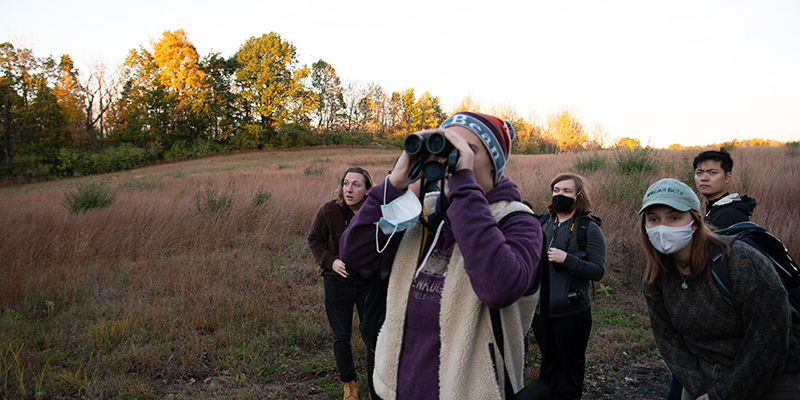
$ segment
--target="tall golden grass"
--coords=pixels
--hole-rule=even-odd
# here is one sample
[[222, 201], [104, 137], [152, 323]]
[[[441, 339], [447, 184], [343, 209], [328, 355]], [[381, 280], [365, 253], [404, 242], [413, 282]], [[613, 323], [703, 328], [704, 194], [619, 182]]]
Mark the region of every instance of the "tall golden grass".
[[[306, 236], [318, 208], [331, 197], [341, 173], [350, 165], [366, 166], [381, 181], [392, 167], [399, 150], [333, 147], [310, 150], [240, 154], [145, 168], [113, 175], [107, 186], [119, 192], [112, 206], [71, 215], [62, 205], [65, 191], [86, 178], [0, 189], [0, 390], [4, 397], [154, 398], [173, 393], [191, 397], [224, 397], [331, 398], [339, 391], [323, 304], [323, 290], [316, 265], [307, 248]], [[608, 244], [608, 272], [596, 300], [599, 306], [607, 305], [608, 322], [599, 321], [590, 350], [594, 357], [612, 358], [623, 352], [645, 353], [654, 349], [637, 291], [643, 268], [636, 231], [636, 208], [647, 185], [662, 177], [692, 178], [690, 161], [696, 152], [661, 149], [653, 153], [660, 167], [655, 173], [623, 177], [609, 167], [585, 173]], [[732, 190], [752, 195], [760, 201], [752, 220], [773, 231], [795, 255], [800, 255], [798, 211], [800, 160], [775, 147], [734, 149], [735, 168]], [[505, 173], [519, 183], [523, 196], [541, 213], [549, 196], [548, 183], [557, 173], [574, 170], [574, 164], [588, 154], [564, 154], [537, 156], [513, 156]], [[196, 208], [196, 199], [208, 186], [220, 190], [233, 187], [231, 209], [206, 214]], [[262, 191], [271, 193], [266, 202], [254, 206], [253, 197]], [[595, 156], [613, 158], [615, 153], [603, 150]], [[136, 185], [145, 179], [154, 185]]]

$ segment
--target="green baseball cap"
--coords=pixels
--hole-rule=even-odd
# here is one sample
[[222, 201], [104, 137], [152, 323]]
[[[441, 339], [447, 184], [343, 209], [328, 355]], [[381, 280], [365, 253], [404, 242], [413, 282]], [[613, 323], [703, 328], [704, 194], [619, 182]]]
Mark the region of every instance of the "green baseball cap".
[[644, 196], [642, 206], [638, 213], [641, 214], [644, 209], [652, 205], [665, 205], [682, 212], [693, 210], [700, 212], [700, 203], [699, 199], [695, 193], [689, 186], [682, 182], [675, 179], [668, 178], [659, 180], [648, 188]]

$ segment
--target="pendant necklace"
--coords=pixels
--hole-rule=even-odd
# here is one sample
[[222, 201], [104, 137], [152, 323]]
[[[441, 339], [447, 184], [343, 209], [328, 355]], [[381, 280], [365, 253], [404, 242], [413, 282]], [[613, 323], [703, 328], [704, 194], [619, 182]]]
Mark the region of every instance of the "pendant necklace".
[[682, 278], [683, 282], [680, 286], [681, 288], [681, 289], [685, 290], [688, 289], [688, 286], [686, 282], [686, 276], [679, 272]]

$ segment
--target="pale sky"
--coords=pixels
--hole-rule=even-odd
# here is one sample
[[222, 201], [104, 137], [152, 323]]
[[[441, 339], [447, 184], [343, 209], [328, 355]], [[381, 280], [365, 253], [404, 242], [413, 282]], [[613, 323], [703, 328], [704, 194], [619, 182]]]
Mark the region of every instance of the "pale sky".
[[671, 144], [700, 145], [736, 139], [765, 138], [783, 141], [800, 140], [800, 1], [604, 0], [498, 1], [434, 1], [284, 0], [280, 1], [200, 0], [193, 1], [151, 0], [128, 2], [90, 0], [0, 0], [0, 41], [31, 48], [37, 56], [69, 54], [82, 72], [89, 63], [101, 61], [113, 67], [121, 63], [129, 50], [159, 39], [165, 30], [183, 29], [202, 57], [215, 50], [230, 58], [250, 37], [275, 32], [295, 45], [301, 66], [321, 59], [332, 65], [343, 82], [377, 83], [388, 93], [414, 87], [417, 96], [426, 91], [438, 97], [447, 112], [468, 95], [483, 105], [512, 104], [523, 118], [536, 114], [541, 124], [552, 111], [566, 107], [576, 112], [585, 126], [600, 124], [610, 131], [610, 138], [631, 137], [660, 148]]

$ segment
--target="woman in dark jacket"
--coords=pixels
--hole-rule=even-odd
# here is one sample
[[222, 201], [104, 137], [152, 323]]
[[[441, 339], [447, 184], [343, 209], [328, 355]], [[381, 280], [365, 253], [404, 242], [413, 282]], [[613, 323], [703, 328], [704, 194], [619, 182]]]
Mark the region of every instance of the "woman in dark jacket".
[[[647, 262], [643, 288], [655, 340], [661, 354], [672, 372], [684, 386], [682, 400], [800, 399], [800, 331], [792, 330], [792, 323], [800, 323], [800, 315], [789, 307], [788, 297], [777, 273], [762, 254], [743, 242], [735, 241], [729, 245], [711, 232], [701, 216], [699, 199], [687, 185], [674, 179], [662, 179], [647, 189], [640, 212], [641, 241]], [[711, 266], [719, 256], [726, 260], [730, 281], [730, 296], [725, 296], [715, 281]]]
[[352, 321], [353, 305], [357, 307], [360, 322], [364, 318], [365, 306], [365, 299], [371, 290], [374, 281], [356, 269], [348, 268], [339, 257], [339, 241], [350, 221], [363, 204], [367, 194], [373, 183], [370, 173], [364, 168], [353, 166], [346, 170], [334, 194], [335, 199], [326, 203], [320, 208], [307, 239], [309, 245], [322, 271], [325, 289], [325, 309], [333, 334], [334, 352], [341, 379], [344, 383], [344, 400], [358, 399], [357, 378], [351, 347]]
[[548, 208], [549, 213], [542, 216], [540, 220], [545, 236], [548, 252], [550, 283], [550, 306], [547, 321], [542, 320], [539, 309], [533, 321], [534, 333], [538, 343], [544, 343], [540, 378], [549, 386], [552, 399], [581, 399], [585, 367], [585, 355], [592, 324], [590, 290], [590, 281], [599, 281], [605, 273], [606, 248], [604, 236], [599, 227], [601, 220], [597, 217], [590, 215], [592, 203], [583, 178], [579, 175], [564, 173], [555, 177], [550, 185], [553, 196]]

